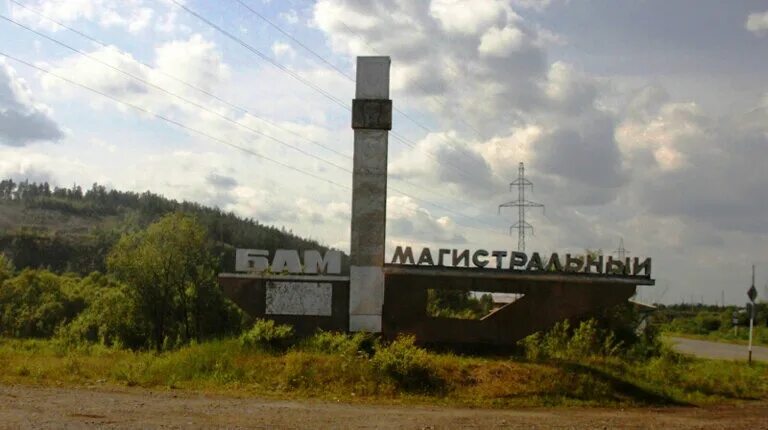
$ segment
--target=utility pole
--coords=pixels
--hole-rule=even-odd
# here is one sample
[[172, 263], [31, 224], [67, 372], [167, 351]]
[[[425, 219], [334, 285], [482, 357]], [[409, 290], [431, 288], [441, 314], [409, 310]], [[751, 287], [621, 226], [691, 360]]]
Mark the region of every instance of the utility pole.
[[747, 294], [750, 300], [751, 304], [749, 307], [750, 312], [749, 317], [749, 333], [748, 356], [748, 362], [751, 366], [752, 358], [753, 327], [754, 326], [755, 310], [755, 300], [757, 296], [757, 291], [755, 287], [755, 265], [752, 265], [752, 283], [750, 288]]
[[617, 255], [618, 259], [623, 262], [628, 254], [629, 254], [629, 251], [624, 248], [624, 245], [623, 238], [620, 238], [618, 249], [614, 251]]
[[526, 187], [531, 187], [531, 192], [533, 188], [533, 183], [525, 178], [525, 173], [524, 162], [519, 162], [518, 178], [510, 183], [510, 192], [516, 186], [518, 190], [518, 196], [517, 200], [508, 202], [500, 205], [498, 209], [500, 214], [503, 207], [518, 207], [518, 221], [514, 224], [510, 226], [510, 236], [513, 229], [518, 229], [518, 251], [525, 252], [525, 236], [526, 230], [530, 230], [533, 234], [533, 226], [525, 220], [526, 209], [530, 207], [539, 207], [544, 208], [543, 204], [537, 203], [532, 201], [526, 200], [525, 195]]

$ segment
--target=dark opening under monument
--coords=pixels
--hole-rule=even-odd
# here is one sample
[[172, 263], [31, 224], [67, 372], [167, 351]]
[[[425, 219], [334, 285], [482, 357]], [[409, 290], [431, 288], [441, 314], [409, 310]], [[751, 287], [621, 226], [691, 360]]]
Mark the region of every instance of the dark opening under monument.
[[[311, 334], [317, 330], [366, 331], [393, 337], [400, 333], [412, 333], [421, 343], [511, 345], [529, 334], [546, 329], [563, 319], [584, 317], [601, 309], [624, 303], [635, 294], [638, 285], [653, 285], [650, 259], [615, 260], [611, 257], [527, 254], [510, 251], [428, 249], [415, 250], [399, 246], [388, 260], [385, 254], [388, 135], [392, 122], [392, 103], [389, 99], [389, 57], [358, 57], [356, 97], [352, 105], [352, 127], [354, 131], [354, 155], [350, 263], [349, 275], [341, 275], [341, 255], [337, 250], [322, 254], [315, 250], [278, 250], [272, 255], [260, 249], [237, 250], [236, 273], [218, 275], [224, 293], [250, 315], [293, 325], [299, 334]], [[442, 289], [518, 294], [522, 297], [497, 308], [481, 319], [471, 320], [430, 316], [427, 312], [428, 291]]]

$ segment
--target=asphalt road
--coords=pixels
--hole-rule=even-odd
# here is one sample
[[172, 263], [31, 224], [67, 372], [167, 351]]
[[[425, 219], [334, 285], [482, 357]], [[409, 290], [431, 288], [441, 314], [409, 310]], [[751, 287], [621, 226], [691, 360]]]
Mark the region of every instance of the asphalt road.
[[[688, 354], [704, 358], [732, 360], [747, 360], [748, 352], [747, 346], [743, 345], [715, 342], [675, 337], [669, 337], [674, 349], [681, 353]], [[753, 360], [768, 362], [768, 347], [753, 346]]]

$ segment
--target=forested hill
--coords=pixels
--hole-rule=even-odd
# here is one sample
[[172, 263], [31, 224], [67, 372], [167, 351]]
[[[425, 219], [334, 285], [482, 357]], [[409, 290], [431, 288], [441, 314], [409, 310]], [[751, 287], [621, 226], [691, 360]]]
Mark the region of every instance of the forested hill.
[[231, 213], [189, 202], [178, 202], [150, 192], [139, 193], [110, 190], [97, 184], [84, 191], [79, 185], [68, 188], [51, 187], [48, 183], [15, 182], [3, 179], [0, 183], [0, 252], [11, 258], [17, 269], [29, 267], [45, 267], [58, 272], [73, 272], [83, 274], [105, 270], [105, 255], [123, 233], [142, 229], [166, 214], [177, 211], [193, 214], [206, 229], [220, 258], [220, 270], [232, 271], [234, 263], [234, 249], [239, 247], [267, 249], [273, 251], [278, 248], [297, 249], [327, 249], [316, 241], [302, 238], [284, 229], [260, 224], [257, 220], [241, 218]]

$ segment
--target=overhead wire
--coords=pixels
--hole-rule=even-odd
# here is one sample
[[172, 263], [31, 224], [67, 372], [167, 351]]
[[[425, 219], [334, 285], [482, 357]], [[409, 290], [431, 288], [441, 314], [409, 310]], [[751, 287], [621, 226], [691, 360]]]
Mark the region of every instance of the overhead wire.
[[[228, 38], [234, 41], [263, 60], [267, 62], [325, 97], [346, 111], [350, 111], [349, 105], [334, 96], [291, 70], [261, 51], [207, 18], [198, 12], [190, 8], [177, 0], [170, 0], [175, 5], [208, 25]], [[423, 149], [421, 150], [428, 153], [439, 163], [444, 164], [454, 169], [462, 175], [469, 179], [473, 178], [470, 174], [454, 164], [441, 162], [438, 157], [429, 151]], [[395, 133], [391, 133], [402, 142], [409, 141], [408, 139]], [[415, 144], [410, 142], [411, 147], [419, 150]]]
[[[231, 108], [268, 124], [278, 129], [293, 135], [333, 153], [351, 160], [351, 156], [331, 148], [266, 118], [262, 117], [251, 112], [247, 109], [226, 100], [209, 91], [199, 87], [184, 80], [152, 66], [136, 58], [138, 63], [147, 68], [179, 83], [187, 87], [206, 95]], [[61, 27], [105, 48], [114, 47], [126, 55], [127, 52], [118, 48], [114, 45], [104, 42], [68, 25], [64, 24], [57, 20], [53, 19], [36, 9], [22, 3], [17, 0], [8, 0], [13, 3]]]
[[[338, 168], [348, 173], [352, 173], [350, 170], [322, 158], [309, 153], [280, 140], [248, 126], [217, 112], [213, 111], [198, 103], [176, 94], [133, 74], [111, 65], [96, 58], [65, 43], [30, 28], [10, 18], [0, 15], [1, 18], [24, 29], [81, 55], [95, 62], [127, 76], [144, 84], [185, 102], [197, 108], [222, 118], [227, 121], [270, 139], [280, 144], [291, 148], [320, 161]], [[123, 101], [117, 100], [94, 89], [87, 88], [99, 94], [148, 113], [154, 116], [214, 140], [221, 141], [221, 140], [196, 129], [191, 128], [171, 119]], [[441, 205], [405, 192], [399, 189], [389, 186], [393, 191], [413, 199], [461, 217], [475, 222], [479, 220]], [[48, 70], [47, 73], [79, 86], [84, 87], [83, 85], [62, 77]], [[398, 178], [400, 181], [415, 187], [419, 186]], [[28, 65], [29, 64], [7, 54], [6, 56]], [[148, 65], [143, 64], [151, 70], [157, 70]], [[478, 228], [473, 226], [464, 225], [468, 228]], [[42, 72], [42, 68], [34, 67]], [[261, 157], [274, 161], [265, 156]]]
[[0, 19], [7, 21], [35, 34], [70, 50], [92, 61], [131, 78], [145, 85], [156, 89], [201, 110], [216, 116], [228, 122], [236, 125], [253, 133], [269, 139], [281, 145], [285, 146], [312, 158], [330, 165], [351, 174], [351, 170], [318, 156], [308, 152], [298, 147], [285, 142], [275, 137], [233, 119], [228, 116], [212, 110], [201, 104], [166, 89], [132, 73], [123, 70], [56, 39], [35, 30], [1, 14]]
[[[282, 144], [326, 163], [348, 173], [352, 173], [352, 171], [322, 158], [307, 153], [291, 145], [276, 139], [230, 118], [208, 109], [202, 105], [171, 92], [142, 78], [111, 65], [93, 57], [92, 56], [55, 39], [26, 27], [15, 21], [0, 15], [0, 17], [36, 34], [86, 57], [93, 61], [126, 75], [144, 84], [152, 87], [205, 111], [218, 116], [243, 127], [248, 130], [265, 136]], [[59, 23], [53, 20], [49, 20], [52, 22], [76, 33], [102, 46], [112, 46], [98, 40], [70, 27]], [[161, 71], [145, 63], [140, 63], [145, 67], [154, 72], [162, 73]], [[217, 97], [188, 83], [189, 87], [216, 98]], [[37, 13], [34, 9], [29, 8], [15, 0], [10, 1], [33, 12]], [[403, 179], [398, 178], [398, 180], [418, 188], [419, 187]], [[39, 16], [49, 19], [41, 14], [38, 13]], [[183, 83], [185, 81], [178, 80]]]
[[262, 159], [307, 176], [348, 190], [352, 188], [347, 185], [341, 184], [337, 182], [283, 162], [246, 147], [238, 145], [212, 135], [204, 131], [191, 127], [173, 119], [140, 106], [120, 99], [104, 92], [68, 78], [50, 70], [21, 59], [5, 52], [0, 51], [0, 55], [27, 66], [45, 74], [53, 76], [65, 82], [101, 96], [119, 104], [133, 109], [209, 139], [244, 152]]
[[355, 82], [355, 78], [343, 71], [334, 64], [296, 38], [281, 27], [265, 16], [257, 11], [241, 0], [233, 0], [245, 8], [285, 36], [291, 39], [292, 41], [300, 46], [319, 60], [334, 70], [338, 73], [352, 82]]
[[[119, 104], [133, 109], [213, 141], [233, 148], [309, 177], [351, 191], [351, 187], [283, 162], [246, 147], [232, 143], [201, 130], [195, 128], [168, 117], [132, 103], [125, 101], [94, 88], [68, 78], [50, 70], [21, 59], [5, 52], [0, 50], [0, 55], [41, 72], [88, 91], [101, 96]], [[427, 204], [463, 217], [467, 216], [440, 205], [411, 195], [396, 189], [392, 190], [420, 202]], [[486, 230], [473, 226], [464, 224], [465, 227], [481, 230]]]
[[175, 5], [208, 25], [262, 59], [300, 82], [316, 91], [344, 109], [349, 111], [349, 107], [341, 100], [301, 76], [295, 72], [284, 66], [259, 50], [233, 34], [177, 0], [170, 0]]
[[[351, 76], [342, 71], [323, 56], [296, 38], [281, 27], [248, 5], [242, 0], [233, 0], [248, 10], [253, 14], [274, 28], [282, 34], [288, 37], [306, 51], [330, 67], [343, 77], [353, 82], [355, 82]], [[392, 131], [390, 133], [395, 140], [402, 144], [418, 151], [422, 151], [439, 164], [447, 165], [454, 168], [467, 179], [473, 179], [471, 175], [463, 170], [454, 166], [450, 163], [446, 163], [440, 160], [438, 156], [431, 151], [421, 148], [396, 132]], [[398, 113], [405, 117], [419, 127], [428, 132], [433, 132], [432, 130], [419, 122], [406, 113], [396, 107], [392, 108]], [[427, 190], [430, 192], [449, 199], [454, 199], [455, 197], [446, 195], [442, 193], [438, 193], [433, 190]], [[417, 188], [419, 187], [403, 179], [399, 178], [397, 179]], [[347, 28], [346, 24], [342, 23]]]
[[[381, 55], [366, 40], [360, 33], [350, 27], [343, 21], [338, 21], [342, 26], [360, 40], [374, 54]], [[396, 108], [394, 109], [418, 127], [428, 132], [433, 132], [430, 128], [421, 123], [406, 113]], [[462, 118], [458, 117], [457, 119], [476, 134], [481, 140], [485, 140], [481, 132]], [[447, 103], [430, 94], [430, 98], [435, 102], [447, 109], [448, 107]], [[431, 92], [418, 82], [415, 82], [416, 86], [426, 94]], [[454, 75], [459, 75], [454, 68], [453, 70]], [[239, 2], [243, 0], [235, 0]]]
[[[351, 111], [348, 105], [328, 93], [300, 76], [266, 54], [241, 39], [196, 11], [190, 8], [176, 0], [171, 0], [175, 5], [209, 26], [245, 48], [256, 55], [263, 60], [283, 71], [297, 80], [315, 90], [342, 108], [347, 111]], [[472, 179], [470, 174], [455, 166], [443, 163], [430, 151], [425, 151], [429, 156], [433, 158], [439, 163], [452, 167], [467, 178]], [[413, 148], [419, 149], [414, 144], [404, 137], [394, 132], [390, 132], [394, 139]], [[399, 180], [417, 188], [418, 186], [400, 178]], [[435, 193], [432, 189], [427, 192]], [[463, 217], [468, 217], [462, 214]]]

